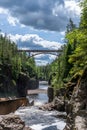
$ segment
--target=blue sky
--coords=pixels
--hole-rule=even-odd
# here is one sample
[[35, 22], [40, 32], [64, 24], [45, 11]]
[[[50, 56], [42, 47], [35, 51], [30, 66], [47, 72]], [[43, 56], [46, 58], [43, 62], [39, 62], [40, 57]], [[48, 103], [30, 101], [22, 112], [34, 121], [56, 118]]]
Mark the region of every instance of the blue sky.
[[[59, 49], [64, 43], [64, 38], [66, 26], [71, 17], [75, 24], [78, 24], [79, 22], [81, 10], [79, 6], [79, 1], [77, 0], [0, 0], [0, 25], [1, 33], [5, 33], [9, 36], [11, 40], [15, 41], [19, 48], [36, 49]], [[44, 65], [53, 61], [56, 57], [57, 56], [51, 55], [46, 54], [48, 55], [41, 54], [43, 55], [37, 55], [35, 58], [36, 64], [39, 65]]]

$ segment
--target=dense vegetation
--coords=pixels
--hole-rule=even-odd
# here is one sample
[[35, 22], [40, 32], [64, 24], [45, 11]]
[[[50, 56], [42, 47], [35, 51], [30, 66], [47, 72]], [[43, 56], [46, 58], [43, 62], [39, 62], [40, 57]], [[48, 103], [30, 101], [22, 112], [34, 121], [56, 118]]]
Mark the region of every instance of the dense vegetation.
[[53, 62], [50, 66], [51, 74], [49, 70], [49, 72], [51, 76], [50, 77], [51, 81], [51, 85], [57, 88], [63, 87], [65, 86], [63, 85], [71, 79], [71, 77], [78, 75], [82, 75], [82, 73], [84, 69], [87, 65], [87, 0], [84, 0], [84, 1], [80, 3], [80, 5], [82, 9], [81, 17], [80, 22], [78, 27], [77, 28], [71, 19], [69, 20], [69, 24], [67, 25], [65, 39], [66, 44], [62, 46], [62, 52], [58, 58], [54, 61]]
[[13, 87], [15, 85], [16, 87], [17, 81], [18, 79], [20, 74], [25, 75], [30, 78], [37, 78], [36, 69], [35, 69], [36, 67], [35, 63], [34, 58], [29, 58], [27, 54], [23, 52], [19, 53], [17, 51], [18, 49], [15, 43], [10, 40], [5, 34], [5, 36], [1, 35], [0, 36], [0, 93], [4, 89], [2, 88], [6, 88], [6, 85], [8, 89], [9, 87], [7, 86]]

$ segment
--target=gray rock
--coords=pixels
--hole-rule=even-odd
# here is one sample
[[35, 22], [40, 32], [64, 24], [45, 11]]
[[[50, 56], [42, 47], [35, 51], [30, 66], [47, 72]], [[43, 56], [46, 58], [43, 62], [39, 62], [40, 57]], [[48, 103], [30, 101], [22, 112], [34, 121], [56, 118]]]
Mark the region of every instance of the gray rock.
[[30, 128], [26, 128], [25, 125], [24, 121], [23, 121], [17, 116], [13, 114], [9, 114], [7, 115], [6, 115], [2, 116], [4, 115], [0, 116], [0, 130], [32, 130]]

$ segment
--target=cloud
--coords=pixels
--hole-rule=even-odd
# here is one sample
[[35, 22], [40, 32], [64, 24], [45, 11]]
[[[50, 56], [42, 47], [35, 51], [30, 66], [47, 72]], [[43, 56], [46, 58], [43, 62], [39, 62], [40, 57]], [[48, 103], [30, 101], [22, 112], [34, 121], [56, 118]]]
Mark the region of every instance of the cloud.
[[49, 61], [43, 60], [45, 61], [41, 60], [36, 60], [36, 65], [39, 66], [44, 66], [49, 63], [47, 62]]
[[21, 48], [34, 49], [39, 49], [37, 48], [42, 49], [59, 49], [61, 47], [61, 43], [60, 43], [53, 41], [49, 41], [42, 38], [38, 35], [36, 34], [30, 34], [20, 35], [18, 34], [14, 35], [10, 34], [8, 35], [12, 41], [16, 42], [16, 43], [20, 49]]
[[[66, 24], [66, 20], [65, 22], [66, 18], [68, 21], [71, 17], [73, 19], [76, 24], [77, 24], [78, 19], [79, 21], [79, 15], [80, 17], [81, 10], [79, 6], [79, 2], [77, 2], [74, 0], [65, 0], [64, 5], [60, 5], [57, 3], [55, 4], [55, 8], [53, 10], [53, 14], [58, 17], [61, 17], [62, 21], [63, 19]], [[62, 13], [62, 17], [61, 15]], [[65, 20], [64, 18], [65, 16]]]
[[60, 32], [61, 35], [64, 36], [65, 36], [65, 31]]
[[15, 24], [19, 22], [18, 19], [10, 16], [9, 16], [8, 15], [8, 19], [7, 19], [10, 25], [15, 26], [17, 25]]
[[[77, 2], [74, 0], [47, 0], [28, 0], [14, 0], [16, 1], [10, 0], [1, 0], [0, 3], [0, 7], [5, 8], [3, 9], [8, 9], [10, 13], [11, 17], [15, 17], [21, 24], [26, 26], [30, 26], [36, 29], [52, 31], [63, 31], [65, 28], [67, 24], [68, 20], [70, 17], [75, 19], [76, 18], [77, 18], [80, 12], [80, 10], [78, 6], [77, 7]], [[11, 22], [14, 26], [15, 25], [14, 20], [10, 19], [10, 24]]]
[[[79, 6], [79, 5], [78, 1], [77, 4], [75, 0], [65, 0], [64, 5], [59, 5], [57, 2], [55, 5], [55, 9], [54, 7], [53, 12], [55, 16], [59, 16], [60, 14], [61, 13], [62, 13], [62, 17], [66, 16], [68, 19], [68, 17], [71, 18], [69, 17], [75, 18], [75, 16], [79, 16], [81, 12], [81, 10]], [[63, 10], [64, 10], [64, 11], [63, 12]]]
[[8, 14], [8, 10], [3, 8], [0, 8], [0, 14]]
[[35, 60], [37, 65], [45, 65], [51, 63], [56, 57], [52, 55], [48, 54], [41, 54], [43, 55], [39, 55], [35, 56]]

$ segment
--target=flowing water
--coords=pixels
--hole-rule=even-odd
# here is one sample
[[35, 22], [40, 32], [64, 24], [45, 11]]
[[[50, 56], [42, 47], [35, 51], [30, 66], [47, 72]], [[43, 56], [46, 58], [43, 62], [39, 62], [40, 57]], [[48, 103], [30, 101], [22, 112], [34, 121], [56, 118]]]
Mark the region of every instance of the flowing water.
[[[58, 111], [43, 111], [38, 109], [39, 106], [47, 102], [48, 100], [48, 98], [46, 94], [39, 94], [35, 95], [31, 95], [26, 97], [29, 98], [29, 102], [30, 100], [34, 100], [34, 106], [28, 107], [22, 107], [18, 109], [15, 113], [15, 114], [19, 115], [22, 119], [23, 120], [25, 121], [26, 126], [30, 126], [30, 128], [32, 128], [34, 130], [63, 130], [63, 129], [65, 125], [66, 124], [64, 119], [56, 118], [57, 115], [60, 114]], [[47, 86], [46, 82], [41, 83], [39, 84], [39, 88], [43, 89], [47, 89], [48, 88], [48, 84]]]

